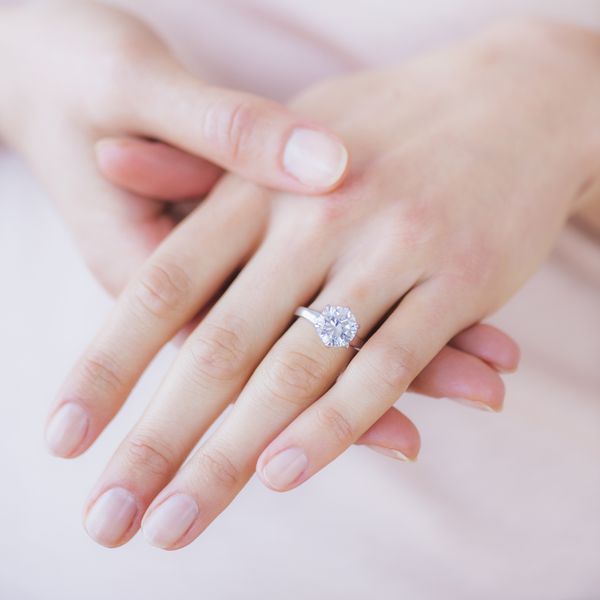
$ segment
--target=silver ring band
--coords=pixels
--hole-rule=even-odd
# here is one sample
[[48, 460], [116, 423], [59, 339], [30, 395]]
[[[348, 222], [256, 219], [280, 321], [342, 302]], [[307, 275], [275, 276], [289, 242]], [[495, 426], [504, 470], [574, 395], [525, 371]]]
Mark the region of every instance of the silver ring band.
[[306, 319], [314, 325], [316, 324], [317, 320], [321, 313], [315, 310], [308, 308], [304, 307], [300, 307], [295, 311], [294, 315]]

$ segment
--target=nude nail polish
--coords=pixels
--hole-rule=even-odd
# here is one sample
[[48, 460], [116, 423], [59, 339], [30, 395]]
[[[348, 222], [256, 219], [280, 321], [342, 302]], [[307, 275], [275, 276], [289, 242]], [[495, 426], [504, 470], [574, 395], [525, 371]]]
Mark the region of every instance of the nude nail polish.
[[262, 468], [261, 475], [265, 482], [272, 488], [276, 490], [284, 490], [293, 484], [305, 470], [308, 464], [308, 458], [302, 449], [298, 448], [289, 448], [274, 455]]
[[399, 450], [382, 446], [370, 444], [365, 445], [372, 450], [388, 457], [392, 458], [396, 460], [408, 462], [415, 462], [416, 458], [412, 459], [400, 451]]
[[348, 161], [348, 154], [344, 146], [333, 137], [318, 131], [306, 128], [298, 128], [293, 131], [288, 140], [284, 151], [283, 162], [286, 171], [303, 184], [313, 187], [329, 187], [338, 181], [346, 169]]
[[153, 545], [164, 549], [169, 548], [176, 544], [192, 526], [198, 515], [199, 509], [195, 500], [186, 494], [178, 493], [169, 497], [150, 512], [144, 519], [142, 525], [143, 532], [148, 541]]
[[499, 412], [502, 408], [495, 409], [489, 405], [479, 401], [463, 398], [450, 398], [452, 400], [470, 408], [474, 408], [481, 411], [488, 412]]
[[130, 527], [137, 513], [137, 503], [132, 493], [123, 488], [115, 487], [104, 492], [95, 502], [88, 512], [85, 522], [85, 528], [92, 539], [105, 546], [113, 546], [119, 543]]
[[89, 417], [87, 411], [81, 405], [71, 402], [63, 405], [51, 418], [46, 428], [45, 437], [47, 445], [50, 451], [57, 456], [66, 457], [72, 454], [82, 442], [87, 432], [89, 425]]

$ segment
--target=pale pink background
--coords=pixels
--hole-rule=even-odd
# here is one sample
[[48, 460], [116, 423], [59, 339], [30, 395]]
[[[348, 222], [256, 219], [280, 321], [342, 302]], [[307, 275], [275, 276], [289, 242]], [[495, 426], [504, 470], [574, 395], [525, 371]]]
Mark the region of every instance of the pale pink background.
[[[0, 272], [2, 276], [0, 323], [0, 359], [4, 397], [0, 404], [0, 598], [14, 600], [67, 600], [199, 598], [214, 600], [409, 598], [413, 600], [558, 600], [600, 597], [600, 244], [572, 229], [564, 234], [555, 254], [528, 285], [495, 319], [516, 337], [524, 349], [520, 374], [509, 377], [506, 410], [498, 417], [442, 401], [407, 396], [400, 404], [423, 431], [423, 452], [417, 465], [400, 464], [361, 449], [352, 449], [320, 475], [296, 491], [283, 495], [270, 492], [254, 481], [195, 545], [173, 554], [148, 547], [140, 536], [123, 549], [107, 550], [92, 544], [80, 526], [80, 512], [86, 494], [119, 440], [140, 413], [175, 352], [170, 348], [156, 361], [127, 406], [94, 449], [73, 463], [48, 457], [42, 443], [42, 426], [48, 404], [70, 365], [98, 327], [112, 304], [84, 269], [67, 234], [44, 195], [18, 160], [0, 151]], [[369, 65], [395, 61], [507, 15], [530, 11], [561, 15], [600, 26], [598, 1], [549, 2], [334, 0], [228, 2], [129, 0], [175, 41], [179, 52], [193, 67], [226, 83], [283, 98], [319, 77]]]

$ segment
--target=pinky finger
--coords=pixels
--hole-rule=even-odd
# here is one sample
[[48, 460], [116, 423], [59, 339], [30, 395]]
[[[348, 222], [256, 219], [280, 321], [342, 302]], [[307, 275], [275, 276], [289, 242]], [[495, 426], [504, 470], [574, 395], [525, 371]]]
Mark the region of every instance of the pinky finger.
[[403, 461], [415, 461], [420, 451], [420, 435], [415, 425], [402, 413], [397, 409], [392, 407], [372, 426], [363, 434], [359, 438], [355, 443], [359, 445], [363, 445], [378, 453]]
[[505, 386], [499, 373], [491, 365], [477, 357], [446, 345], [410, 384], [410, 390], [421, 394], [437, 398], [449, 398], [483, 410], [498, 412], [502, 409], [505, 392]]
[[[501, 377], [493, 367], [476, 357], [446, 345], [413, 381], [409, 389], [423, 395], [439, 398], [450, 398], [480, 409], [497, 412], [502, 408], [505, 390]], [[373, 450], [400, 460], [416, 460], [420, 447], [419, 435], [415, 425], [403, 414], [393, 406], [357, 440], [357, 444], [368, 446]]]
[[500, 372], [513, 372], [517, 369], [520, 358], [520, 349], [516, 342], [506, 334], [492, 325], [479, 323], [466, 329], [454, 337], [448, 344], [453, 347], [475, 356], [488, 363]]

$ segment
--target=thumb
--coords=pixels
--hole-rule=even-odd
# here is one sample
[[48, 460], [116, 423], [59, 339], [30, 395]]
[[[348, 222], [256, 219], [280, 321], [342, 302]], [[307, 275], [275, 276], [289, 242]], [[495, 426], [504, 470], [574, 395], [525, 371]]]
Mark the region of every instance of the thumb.
[[131, 103], [137, 107], [132, 115], [133, 127], [138, 134], [155, 138], [210, 161], [223, 168], [236, 173], [259, 184], [291, 192], [317, 194], [329, 192], [341, 183], [348, 167], [348, 153], [344, 145], [335, 135], [319, 125], [309, 122], [273, 101], [246, 93], [205, 85], [177, 66], [160, 66], [161, 76], [143, 77], [142, 92], [136, 85], [136, 94], [144, 98], [144, 102]]

